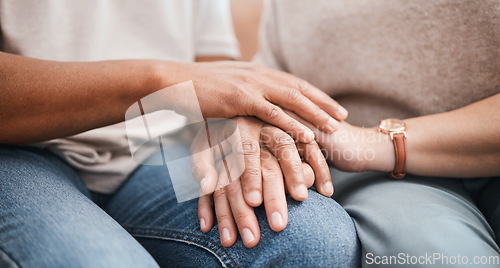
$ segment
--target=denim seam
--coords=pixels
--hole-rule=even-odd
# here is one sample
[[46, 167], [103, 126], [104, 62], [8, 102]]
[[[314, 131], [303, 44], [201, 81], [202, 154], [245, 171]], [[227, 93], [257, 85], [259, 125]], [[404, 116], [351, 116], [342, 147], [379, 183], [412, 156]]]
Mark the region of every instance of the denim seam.
[[208, 247], [196, 242], [183, 239], [167, 237], [166, 236], [150, 235], [134, 234], [130, 234], [134, 237], [141, 238], [153, 238], [157, 239], [173, 241], [182, 242], [192, 245], [194, 245], [206, 250], [214, 255], [219, 261], [223, 267], [227, 267], [227, 265], [219, 254]]
[[222, 247], [212, 241], [200, 236], [188, 233], [165, 229], [149, 228], [139, 227], [127, 226], [123, 226], [132, 236], [137, 237], [143, 236], [144, 237], [150, 236], [152, 238], [180, 241], [185, 242], [189, 244], [193, 244], [202, 248], [206, 249], [210, 252], [214, 254], [224, 266], [228, 266], [223, 262], [223, 257], [218, 253], [210, 248], [203, 245], [202, 244], [187, 240], [158, 235], [140, 234], [133, 232], [134, 229], [139, 230], [150, 231], [165, 232], [169, 232], [181, 235], [189, 236], [197, 238], [207, 242], [213, 246], [218, 248], [225, 253], [227, 257], [235, 267], [239, 267], [236, 263], [230, 256], [228, 252]]

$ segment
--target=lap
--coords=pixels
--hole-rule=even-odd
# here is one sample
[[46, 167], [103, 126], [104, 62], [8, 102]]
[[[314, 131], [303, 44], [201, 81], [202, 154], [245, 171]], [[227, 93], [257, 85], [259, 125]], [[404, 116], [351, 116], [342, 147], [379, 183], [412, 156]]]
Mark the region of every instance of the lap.
[[[363, 251], [362, 257], [366, 258], [369, 252], [374, 256], [392, 256], [402, 253], [412, 256], [425, 256], [426, 254], [441, 253], [445, 256], [466, 256], [471, 260], [476, 256], [499, 256], [500, 251], [495, 241], [495, 234], [461, 180], [407, 176], [402, 180], [390, 180], [383, 174], [372, 172], [352, 174], [335, 171], [332, 175], [336, 188], [336, 198], [352, 217], [355, 223]], [[362, 264], [367, 263], [364, 258]]]
[[302, 266], [306, 265], [334, 267], [354, 267], [359, 261], [358, 243], [353, 223], [345, 211], [332, 199], [326, 198], [311, 190], [307, 201], [297, 202], [288, 197], [289, 223], [284, 231], [276, 233], [269, 228], [263, 206], [255, 209], [262, 233], [260, 243], [252, 249], [245, 248], [240, 238], [232, 247], [226, 248], [221, 246], [216, 224], [207, 234], [200, 232], [197, 216], [197, 200], [193, 200], [177, 203], [172, 184], [166, 166], [141, 166], [130, 178], [128, 182], [117, 192], [105, 208], [107, 212], [121, 224], [148, 249], [159, 263], [172, 266], [223, 265], [232, 267], [291, 266]]
[[500, 178], [495, 178], [490, 181], [485, 187], [478, 199], [479, 201], [479, 206], [481, 210], [492, 227], [494, 232], [497, 239], [497, 244], [500, 244]]
[[114, 220], [92, 202], [84, 185], [74, 170], [52, 154], [40, 149], [31, 148], [7, 147], [0, 147], [0, 267], [64, 267], [69, 265], [73, 267], [116, 266], [124, 267], [149, 266], [157, 266], [149, 254]]

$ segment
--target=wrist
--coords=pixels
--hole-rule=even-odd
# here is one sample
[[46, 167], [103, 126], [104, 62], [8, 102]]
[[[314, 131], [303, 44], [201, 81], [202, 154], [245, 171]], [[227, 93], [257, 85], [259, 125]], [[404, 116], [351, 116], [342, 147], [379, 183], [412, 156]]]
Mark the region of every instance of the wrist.
[[193, 79], [187, 73], [189, 69], [189, 63], [185, 63], [168, 61], [151, 61], [149, 67], [149, 81], [151, 86], [157, 90], [161, 89], [183, 82]]
[[364, 166], [364, 170], [380, 171], [385, 172], [391, 172], [394, 168], [395, 160], [394, 149], [394, 145], [390, 139], [389, 135], [379, 132], [376, 128], [364, 128], [365, 133], [368, 138], [363, 140], [364, 144], [365, 152], [366, 157], [365, 158], [366, 162]]

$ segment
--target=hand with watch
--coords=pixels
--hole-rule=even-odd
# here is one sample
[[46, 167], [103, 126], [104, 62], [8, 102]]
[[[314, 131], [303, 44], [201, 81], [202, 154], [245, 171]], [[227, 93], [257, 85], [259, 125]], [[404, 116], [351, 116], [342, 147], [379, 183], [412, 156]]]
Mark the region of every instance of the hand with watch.
[[406, 123], [401, 120], [392, 118], [381, 120], [377, 128], [364, 128], [351, 125], [346, 122], [342, 122], [339, 128], [335, 133], [329, 134], [322, 132], [313, 126], [292, 113], [288, 113], [293, 117], [297, 119], [313, 130], [319, 143], [331, 165], [341, 170], [351, 172], [356, 172], [370, 170], [389, 172], [389, 177], [395, 179], [402, 179], [405, 175], [405, 169], [407, 156], [406, 143]]
[[[336, 133], [328, 134], [320, 131], [310, 124], [305, 123], [315, 134], [317, 141], [332, 165], [340, 170], [352, 172], [370, 170], [390, 173], [392, 178], [403, 178], [405, 171], [414, 175], [430, 177], [467, 178], [498, 177], [500, 173], [500, 141], [500, 114], [497, 109], [500, 105], [500, 93], [490, 97], [455, 110], [447, 112], [408, 118], [403, 121], [398, 119], [385, 119], [379, 122], [379, 127], [368, 128], [356, 127], [342, 121]], [[429, 128], [430, 123], [435, 127]]]
[[406, 156], [406, 123], [399, 119], [390, 118], [388, 119], [381, 120], [378, 127], [378, 131], [385, 134], [388, 134], [390, 138], [394, 145], [395, 155], [395, 161], [394, 170], [390, 173], [390, 177], [394, 179], [400, 179], [405, 176]]

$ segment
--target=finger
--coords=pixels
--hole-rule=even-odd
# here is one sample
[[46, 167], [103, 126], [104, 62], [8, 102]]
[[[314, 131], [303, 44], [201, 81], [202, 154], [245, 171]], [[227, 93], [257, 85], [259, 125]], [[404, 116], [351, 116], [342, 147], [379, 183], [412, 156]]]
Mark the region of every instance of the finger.
[[226, 186], [226, 194], [228, 198], [230, 204], [231, 210], [244, 245], [248, 248], [251, 248], [258, 244], [260, 237], [260, 230], [256, 216], [253, 208], [247, 204], [243, 196], [241, 185], [240, 181], [235, 181]]
[[276, 158], [269, 152], [267, 148], [263, 148], [261, 155], [262, 176], [263, 184], [264, 203], [268, 222], [272, 230], [276, 232], [282, 231], [286, 227], [288, 220], [287, 206], [283, 176], [281, 170], [280, 166]]
[[274, 103], [279, 105], [284, 108], [294, 112], [312, 124], [318, 127], [319, 129], [328, 133], [332, 133], [339, 128], [339, 122], [320, 108], [313, 102], [296, 89], [287, 88], [283, 88], [280, 90], [275, 90], [269, 91], [265, 97]]
[[307, 199], [308, 194], [303, 175], [302, 164], [296, 145], [292, 138], [287, 134], [278, 128], [271, 126], [265, 126], [262, 130], [261, 138], [270, 151], [278, 160], [285, 178], [288, 191], [295, 200], [300, 201]]
[[[348, 113], [346, 109], [338, 104], [336, 101], [323, 91], [312, 85], [306, 81], [295, 76], [290, 74], [278, 71], [273, 74], [282, 81], [287, 81], [287, 85], [288, 87], [296, 89], [327, 113], [337, 120], [341, 121], [347, 119]], [[288, 76], [286, 79], [283, 79], [283, 75]]]
[[314, 134], [311, 130], [288, 115], [279, 107], [270, 103], [265, 100], [257, 100], [253, 105], [252, 109], [251, 114], [256, 116], [262, 120], [270, 124], [274, 125], [288, 133], [294, 138], [300, 141], [305, 143], [312, 142], [315, 138]]
[[[304, 162], [302, 162], [302, 167], [304, 179], [304, 182], [307, 188], [310, 188], [313, 184], [314, 186], [315, 179], [315, 175], [313, 170], [310, 165]], [[286, 180], [285, 183], [285, 192], [288, 193], [288, 192], [286, 189]]]
[[284, 110], [285, 113], [296, 120], [303, 124], [311, 130], [315, 135], [316, 140], [321, 137], [326, 135], [322, 135], [322, 132], [316, 127], [299, 116], [293, 112], [292, 112], [288, 110]]
[[218, 175], [216, 170], [214, 167], [214, 155], [213, 150], [210, 146], [208, 142], [209, 141], [206, 130], [202, 129], [197, 135], [191, 146], [191, 150], [192, 154], [191, 157], [192, 173], [194, 178], [200, 185], [200, 195], [209, 194], [213, 192], [217, 183]]
[[200, 228], [203, 233], [209, 232], [213, 225], [214, 216], [213, 213], [213, 200], [212, 195], [205, 195], [207, 196], [202, 196], [199, 198], [198, 207], [198, 216], [200, 224]]
[[243, 189], [244, 196], [247, 203], [251, 206], [256, 207], [262, 204], [262, 181], [261, 177], [260, 156], [260, 150], [258, 133], [256, 139], [243, 138], [242, 141], [243, 150], [245, 166], [245, 170], [241, 178], [241, 182]]
[[233, 135], [233, 138], [229, 139], [233, 148], [232, 151], [238, 153], [235, 157], [239, 160], [239, 151], [241, 151], [241, 157], [244, 163], [244, 170], [240, 178], [244, 197], [247, 203], [252, 207], [256, 207], [262, 204], [262, 183], [260, 161], [260, 132], [262, 125], [262, 121], [247, 117], [236, 119], [238, 122], [237, 135]]
[[306, 144], [300, 143], [296, 143], [299, 150], [304, 161], [308, 163], [314, 172], [315, 178], [315, 185], [318, 192], [328, 197], [332, 196], [334, 191], [330, 172], [329, 168], [324, 156], [321, 151], [317, 143], [314, 142]]
[[225, 188], [215, 190], [214, 195], [214, 201], [215, 211], [217, 219], [220, 238], [221, 244], [225, 247], [230, 247], [235, 243], [237, 236], [236, 228], [231, 210], [230, 205], [225, 192]]
[[[307, 163], [303, 162], [302, 161], [302, 166], [304, 179], [304, 183], [307, 188], [310, 188], [314, 183], [315, 177], [313, 169]], [[285, 191], [286, 195], [287, 194], [289, 193], [287, 189], [286, 181], [284, 181]]]
[[[260, 239], [260, 231], [256, 217], [253, 208], [248, 205], [245, 200], [243, 196], [240, 180], [233, 180], [224, 188], [226, 196], [228, 200], [230, 205], [231, 211], [244, 244], [246, 247], [250, 248], [256, 245]], [[228, 173], [233, 173], [235, 168], [236, 168], [233, 162], [229, 162], [228, 165], [230, 172]], [[227, 180], [224, 174], [221, 174], [220, 179], [218, 179], [223, 181]]]
[[231, 176], [231, 173], [229, 169], [229, 163], [226, 158], [223, 158], [216, 163], [217, 169], [219, 170], [218, 175], [219, 173], [219, 178], [217, 182], [217, 187], [216, 185], [215, 191], [220, 190], [228, 186], [233, 179]]
[[304, 162], [302, 162], [302, 168], [304, 177], [304, 181], [307, 188], [309, 188], [313, 185], [314, 185], [315, 180], [315, 176], [314, 172], [312, 168], [308, 163]]
[[301, 81], [296, 81], [298, 90], [330, 115], [336, 119], [341, 121], [346, 119], [348, 115], [348, 111], [332, 98], [327, 94], [323, 91], [313, 86], [307, 82], [303, 80], [299, 79]]

